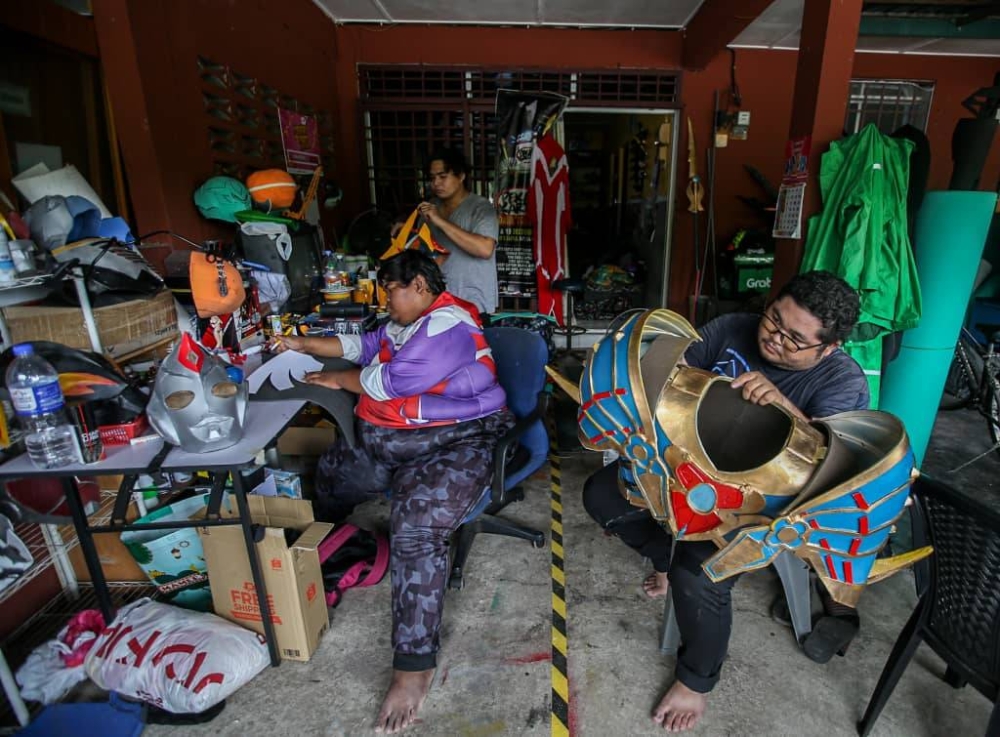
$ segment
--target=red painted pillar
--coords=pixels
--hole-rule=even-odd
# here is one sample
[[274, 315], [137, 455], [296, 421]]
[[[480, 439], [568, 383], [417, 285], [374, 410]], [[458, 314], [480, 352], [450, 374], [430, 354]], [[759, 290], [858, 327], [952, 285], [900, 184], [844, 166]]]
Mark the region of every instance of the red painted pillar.
[[138, 40], [139, 34], [135, 28], [134, 6], [127, 0], [94, 0], [94, 20], [102, 64], [104, 70], [118, 138], [122, 151], [138, 233], [171, 229], [171, 220], [163, 182], [163, 166], [156, 145], [152, 128], [149, 95], [156, 93], [144, 83]]
[[804, 9], [794, 91], [793, 108], [789, 131], [789, 140], [809, 135], [812, 141], [807, 185], [804, 197], [802, 239], [778, 239], [777, 244], [772, 294], [797, 272], [802, 259], [808, 218], [822, 210], [818, 181], [820, 157], [828, 149], [830, 142], [841, 138], [848, 103], [850, 82], [862, 11], [862, 0], [808, 0]]

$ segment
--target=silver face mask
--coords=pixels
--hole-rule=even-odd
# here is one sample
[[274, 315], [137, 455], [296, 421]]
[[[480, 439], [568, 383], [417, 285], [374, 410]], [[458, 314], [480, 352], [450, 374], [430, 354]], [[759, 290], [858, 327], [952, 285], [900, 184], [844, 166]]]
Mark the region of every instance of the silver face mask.
[[180, 446], [185, 451], [195, 453], [215, 451], [232, 446], [241, 439], [247, 410], [248, 394], [246, 382], [234, 383], [227, 373], [223, 362], [203, 349], [190, 335], [185, 333], [180, 343], [163, 362], [157, 375], [151, 398], [146, 413], [153, 428], [170, 443]]

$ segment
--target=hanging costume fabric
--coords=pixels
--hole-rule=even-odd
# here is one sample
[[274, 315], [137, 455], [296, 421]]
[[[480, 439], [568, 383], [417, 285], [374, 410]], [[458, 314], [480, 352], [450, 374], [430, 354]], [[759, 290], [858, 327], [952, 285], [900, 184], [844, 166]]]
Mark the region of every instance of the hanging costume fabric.
[[564, 324], [562, 297], [551, 289], [551, 283], [567, 276], [564, 261], [567, 234], [571, 225], [571, 211], [569, 193], [568, 161], [563, 149], [550, 133], [537, 140], [532, 156], [531, 168], [532, 178], [529, 194], [528, 211], [533, 224], [533, 245], [538, 293], [538, 313], [554, 317], [559, 324]]
[[833, 143], [822, 159], [819, 181], [824, 207], [821, 213], [810, 220], [801, 271], [827, 270], [842, 278], [859, 291], [861, 310], [856, 330], [843, 349], [861, 364], [868, 378], [873, 407], [878, 403], [882, 358], [881, 341], [884, 333], [911, 330], [920, 321], [921, 297], [915, 262], [907, 230], [907, 198], [912, 142], [883, 135], [871, 124], [857, 134]]

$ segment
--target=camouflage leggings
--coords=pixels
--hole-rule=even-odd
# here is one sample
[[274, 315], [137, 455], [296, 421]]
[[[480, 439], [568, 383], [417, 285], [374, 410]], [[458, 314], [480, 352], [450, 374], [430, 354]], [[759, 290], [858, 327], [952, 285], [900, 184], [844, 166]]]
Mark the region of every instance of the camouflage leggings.
[[356, 505], [388, 491], [391, 495], [390, 533], [394, 669], [416, 671], [435, 667], [444, 596], [449, 569], [448, 548], [451, 535], [481, 496], [492, 474], [492, 454], [499, 437], [515, 423], [512, 414], [504, 410], [479, 419], [446, 426], [417, 429], [390, 429], [359, 422], [356, 445], [351, 449], [341, 437], [319, 460], [316, 480], [318, 516], [336, 523], [346, 518]]

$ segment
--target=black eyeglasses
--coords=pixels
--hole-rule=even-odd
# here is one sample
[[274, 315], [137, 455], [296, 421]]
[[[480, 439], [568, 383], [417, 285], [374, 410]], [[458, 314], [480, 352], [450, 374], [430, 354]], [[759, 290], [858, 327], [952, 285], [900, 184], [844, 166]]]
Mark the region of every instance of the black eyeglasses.
[[777, 334], [781, 336], [782, 344], [786, 350], [792, 353], [819, 347], [826, 345], [825, 341], [808, 345], [802, 345], [781, 329], [777, 322], [765, 312], [760, 313], [765, 330], [772, 334]]

